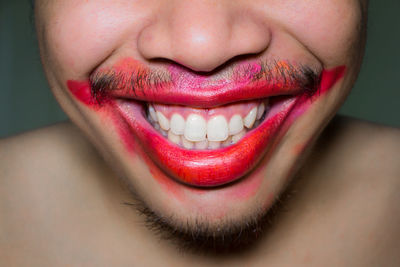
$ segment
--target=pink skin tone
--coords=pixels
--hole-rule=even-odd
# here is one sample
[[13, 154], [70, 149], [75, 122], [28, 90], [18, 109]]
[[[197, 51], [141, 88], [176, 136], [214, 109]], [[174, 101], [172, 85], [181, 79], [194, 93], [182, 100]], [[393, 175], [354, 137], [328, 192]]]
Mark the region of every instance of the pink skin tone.
[[[295, 119], [305, 112], [315, 99], [324, 94], [343, 77], [345, 70], [344, 65], [330, 70], [324, 70], [321, 75], [321, 81], [318, 93], [311, 98], [305, 95], [299, 95], [295, 97], [287, 98], [272, 105], [272, 107], [263, 123], [244, 137], [236, 144], [222, 149], [198, 151], [184, 149], [176, 146], [160, 135], [145, 119], [142, 114], [142, 107], [126, 99], [114, 101], [115, 93], [100, 106], [91, 98], [89, 82], [68, 81], [67, 84], [70, 91], [80, 102], [95, 110], [108, 110], [107, 115], [111, 114], [121, 137], [128, 149], [132, 149], [137, 138], [145, 152], [149, 153], [151, 160], [155, 163], [154, 168], [160, 168], [164, 173], [182, 183], [203, 187], [218, 186], [237, 180], [253, 170], [267, 152], [273, 149], [273, 145], [279, 142], [279, 137], [285, 133]], [[205, 90], [213, 95], [216, 100], [212, 101], [210, 105], [217, 103], [228, 103], [235, 99], [246, 99], [253, 98], [246, 82], [226, 86], [229, 90], [216, 91], [214, 86]], [[187, 88], [168, 88], [160, 91], [161, 96], [177, 103], [184, 101], [189, 104], [194, 103], [203, 103], [204, 94], [194, 90], [193, 94], [198, 97], [187, 97], [191, 91]], [[296, 90], [292, 88], [279, 88], [278, 83], [274, 83], [262, 88], [255, 85], [254, 91], [256, 95], [270, 96]], [[247, 192], [255, 192], [260, 182], [249, 181], [250, 186], [241, 188]], [[146, 96], [150, 101], [159, 93], [158, 89], [155, 94], [134, 95], [138, 99], [142, 99]], [[199, 88], [204, 84], [205, 80], [194, 79], [200, 83]], [[252, 193], [243, 193], [246, 197]], [[244, 87], [244, 93], [239, 89]], [[136, 90], [141, 93], [146, 90]], [[171, 94], [165, 94], [168, 90]], [[172, 95], [177, 92], [178, 96]]]

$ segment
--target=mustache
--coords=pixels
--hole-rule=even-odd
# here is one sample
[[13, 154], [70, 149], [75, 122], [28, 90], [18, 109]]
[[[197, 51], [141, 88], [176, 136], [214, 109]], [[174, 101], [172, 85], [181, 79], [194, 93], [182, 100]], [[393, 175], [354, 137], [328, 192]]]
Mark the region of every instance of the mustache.
[[152, 69], [145, 67], [125, 68], [112, 67], [108, 69], [97, 70], [90, 75], [89, 80], [92, 97], [100, 103], [114, 91], [123, 90], [126, 92], [131, 92], [135, 96], [139, 90], [142, 95], [151, 90], [152, 94], [162, 87], [171, 86], [176, 87], [181, 85], [196, 87], [212, 85], [220, 83], [228, 84], [235, 83], [248, 85], [255, 84], [261, 81], [284, 88], [292, 86], [300, 88], [302, 93], [308, 96], [312, 96], [318, 92], [322, 70], [317, 70], [309, 66], [300, 64], [293, 64], [287, 61], [266, 61], [259, 60], [258, 62], [242, 64], [238, 66], [230, 66], [223, 70], [223, 75], [213, 72], [199, 74], [183, 67], [175, 67], [173, 72], [167, 68], [163, 69]]

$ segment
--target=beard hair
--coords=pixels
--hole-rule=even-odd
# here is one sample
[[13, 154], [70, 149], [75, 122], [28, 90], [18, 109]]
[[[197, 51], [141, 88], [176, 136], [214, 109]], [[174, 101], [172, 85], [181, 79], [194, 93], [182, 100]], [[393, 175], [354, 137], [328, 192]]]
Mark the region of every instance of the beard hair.
[[211, 224], [207, 218], [201, 217], [195, 219], [179, 220], [173, 215], [166, 216], [152, 209], [135, 191], [131, 186], [129, 186], [134, 201], [122, 203], [131, 207], [144, 218], [146, 228], [155, 234], [161, 241], [165, 241], [172, 244], [182, 253], [189, 253], [201, 255], [211, 255], [220, 257], [245, 252], [255, 248], [261, 239], [273, 226], [278, 214], [287, 211], [287, 200], [296, 193], [292, 181], [282, 193], [277, 196], [274, 201], [272, 206], [267, 210], [259, 208], [237, 220], [224, 220], [216, 224]]

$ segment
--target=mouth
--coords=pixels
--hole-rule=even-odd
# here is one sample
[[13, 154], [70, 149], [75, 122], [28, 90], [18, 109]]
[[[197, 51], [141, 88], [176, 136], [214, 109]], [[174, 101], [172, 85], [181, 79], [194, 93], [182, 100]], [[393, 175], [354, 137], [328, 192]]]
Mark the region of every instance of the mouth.
[[241, 178], [253, 169], [272, 145], [273, 141], [299, 97], [273, 97], [260, 100], [236, 103], [209, 109], [203, 109], [181, 106], [139, 102], [125, 99], [117, 101], [118, 110], [140, 141], [146, 152], [161, 169], [179, 182], [193, 186], [202, 187], [213, 187], [228, 184]]
[[[174, 81], [174, 72], [170, 71], [172, 82], [163, 86], [135, 81], [129, 76], [117, 70], [113, 70], [112, 75], [118, 74], [118, 81], [104, 74], [97, 80], [101, 83], [68, 81], [68, 86], [72, 94], [83, 103], [100, 112], [107, 106], [112, 113], [122, 119], [128, 127], [128, 140], [137, 140], [141, 148], [162, 171], [177, 182], [191, 186], [207, 188], [225, 185], [241, 179], [254, 170], [265, 155], [272, 152], [284, 134], [295, 120], [305, 109], [308, 105], [327, 91], [344, 75], [345, 67], [341, 66], [328, 71], [323, 70], [321, 74], [310, 80], [318, 94], [310, 94], [305, 89], [310, 83], [309, 78], [299, 79], [295, 76], [286, 77], [282, 69], [277, 72], [283, 76], [268, 76], [261, 82], [252, 83], [240, 81], [219, 82], [204, 83], [204, 77], [191, 75], [185, 78], [180, 71], [177, 76], [180, 80]], [[104, 96], [100, 104], [94, 91]], [[142, 90], [132, 90], [132, 86], [140, 84]], [[101, 92], [105, 87], [109, 94], [105, 96]], [[126, 73], [133, 73], [129, 69]], [[192, 85], [189, 89], [188, 84]]]
[[146, 119], [157, 131], [171, 142], [182, 148], [202, 150], [210, 149], [211, 150], [226, 147], [236, 143], [244, 137], [247, 133], [255, 128], [265, 119], [265, 115], [270, 108], [268, 99], [261, 101], [255, 101], [244, 103], [239, 103], [217, 108], [207, 109], [192, 108], [181, 106], [166, 105], [151, 103], [146, 105]]

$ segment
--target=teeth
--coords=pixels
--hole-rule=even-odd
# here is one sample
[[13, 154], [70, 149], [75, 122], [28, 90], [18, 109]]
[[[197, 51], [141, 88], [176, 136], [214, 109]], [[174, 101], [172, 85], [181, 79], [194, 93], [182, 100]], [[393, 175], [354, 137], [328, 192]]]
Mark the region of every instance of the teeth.
[[188, 140], [184, 137], [182, 137], [182, 144], [184, 148], [188, 149], [192, 149], [194, 146], [194, 142], [192, 142]]
[[220, 146], [221, 142], [217, 141], [209, 141], [208, 144], [209, 149], [216, 149], [220, 148]]
[[187, 118], [186, 122], [186, 126], [184, 131], [184, 135], [187, 140], [192, 141], [202, 141], [206, 139], [207, 124], [205, 119], [201, 116], [196, 114], [190, 114]]
[[261, 118], [265, 110], [265, 106], [264, 103], [261, 103], [259, 107], [258, 108], [257, 115], [256, 119], [257, 117], [257, 120]]
[[242, 130], [241, 132], [237, 134], [232, 136], [232, 143], [234, 144], [238, 142], [241, 138], [244, 138], [242, 137], [246, 134], [246, 130]]
[[197, 149], [204, 150], [202, 149], [207, 149], [208, 147], [208, 142], [207, 140], [203, 140], [205, 141], [195, 142], [195, 148]]
[[172, 142], [176, 144], [179, 144], [180, 143], [180, 139], [181, 139], [179, 135], [175, 135], [172, 131], [171, 129], [168, 133], [168, 139]]
[[257, 113], [257, 107], [254, 107], [246, 116], [244, 119], [244, 124], [247, 128], [251, 128], [253, 125], [256, 119]]
[[184, 118], [180, 115], [176, 113], [172, 116], [170, 123], [170, 127], [172, 132], [177, 135], [181, 135], [184, 134], [185, 126], [185, 122]]
[[248, 130], [260, 124], [260, 120], [268, 107], [268, 102], [263, 101], [258, 107], [254, 107], [244, 118], [239, 114], [234, 114], [228, 122], [224, 115], [215, 115], [206, 121], [204, 117], [197, 113], [190, 114], [185, 121], [183, 116], [176, 112], [172, 116], [170, 120], [161, 112], [156, 110], [153, 105], [148, 105], [148, 119], [157, 131], [158, 131], [171, 142], [187, 149], [197, 149], [201, 150], [208, 149], [216, 149], [229, 146], [236, 143], [245, 136]]
[[224, 116], [222, 115], [212, 117], [208, 122], [207, 125], [207, 137], [208, 141], [223, 141], [227, 139], [228, 137], [228, 124]]
[[229, 123], [229, 133], [230, 135], [234, 135], [238, 133], [243, 130], [243, 120], [241, 116], [237, 114], [233, 116], [232, 116]]
[[149, 105], [149, 112], [150, 116], [154, 122], [157, 122], [158, 120], [155, 109], [154, 108], [152, 105]]
[[166, 131], [168, 131], [170, 127], [169, 122], [169, 121], [161, 112], [157, 111], [156, 113], [158, 120], [159, 123], [161, 128]]

